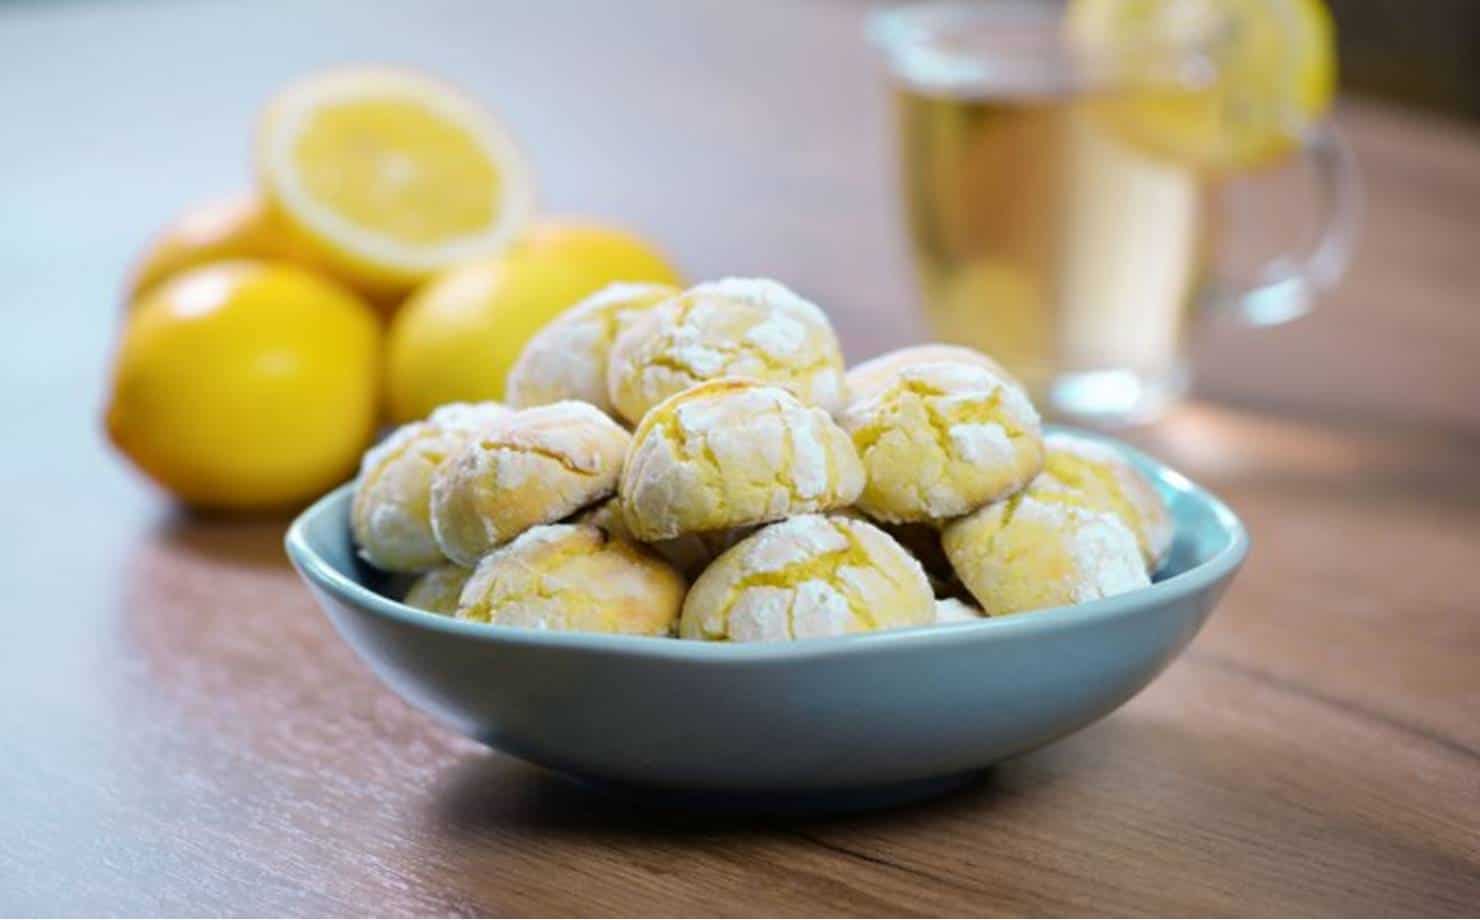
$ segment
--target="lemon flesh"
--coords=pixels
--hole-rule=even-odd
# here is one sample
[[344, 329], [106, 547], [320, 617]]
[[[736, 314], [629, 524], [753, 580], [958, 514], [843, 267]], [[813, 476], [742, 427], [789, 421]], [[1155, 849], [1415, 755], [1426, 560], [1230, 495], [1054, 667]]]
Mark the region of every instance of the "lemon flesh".
[[307, 195], [352, 225], [405, 246], [420, 247], [474, 234], [491, 223], [500, 202], [500, 174], [470, 131], [412, 101], [389, 99], [373, 99], [323, 107], [310, 113], [290, 152]]
[[1182, 164], [1214, 172], [1245, 170], [1278, 160], [1298, 146], [1303, 132], [1329, 109], [1336, 84], [1334, 33], [1330, 15], [1320, 0], [1074, 0], [1066, 21], [1071, 39], [1112, 70], [1114, 86], [1096, 97], [1092, 108], [1119, 136], [1138, 147]]
[[315, 75], [286, 88], [272, 101], [259, 127], [259, 171], [268, 197], [296, 237], [348, 281], [372, 293], [400, 293], [445, 267], [496, 252], [525, 225], [533, 206], [533, 184], [522, 154], [493, 116], [452, 89], [415, 74], [368, 68]]

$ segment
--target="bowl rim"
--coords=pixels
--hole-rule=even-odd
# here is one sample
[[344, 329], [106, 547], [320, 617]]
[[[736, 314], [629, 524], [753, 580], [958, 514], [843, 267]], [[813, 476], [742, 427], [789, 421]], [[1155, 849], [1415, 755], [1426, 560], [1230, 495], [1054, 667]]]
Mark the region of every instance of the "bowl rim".
[[285, 534], [284, 545], [290, 561], [306, 581], [349, 606], [410, 627], [483, 642], [523, 646], [577, 649], [653, 659], [736, 663], [823, 658], [899, 650], [967, 640], [994, 641], [1063, 631], [1131, 616], [1150, 607], [1199, 593], [1233, 575], [1246, 556], [1250, 544], [1247, 530], [1232, 509], [1217, 496], [1178, 471], [1115, 438], [1065, 426], [1046, 426], [1046, 430], [1090, 438], [1117, 448], [1159, 484], [1206, 506], [1228, 539], [1225, 546], [1208, 559], [1187, 570], [1131, 592], [1074, 605], [1032, 611], [1030, 615], [1007, 616], [791, 642], [706, 642], [663, 637], [550, 631], [466, 621], [413, 608], [375, 592], [332, 566], [313, 546], [307, 534], [312, 523], [350, 499], [355, 482], [347, 482], [318, 499], [295, 518]]

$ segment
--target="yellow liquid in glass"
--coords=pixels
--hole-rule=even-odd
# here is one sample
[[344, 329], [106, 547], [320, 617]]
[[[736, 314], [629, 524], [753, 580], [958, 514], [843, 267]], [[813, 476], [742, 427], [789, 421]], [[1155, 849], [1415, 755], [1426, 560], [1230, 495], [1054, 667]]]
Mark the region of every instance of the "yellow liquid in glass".
[[1067, 400], [1049, 395], [1068, 380], [1118, 374], [1146, 389], [1180, 390], [1183, 380], [1183, 341], [1195, 292], [1210, 250], [1209, 180], [1194, 169], [1131, 146], [1113, 133], [1089, 94], [1032, 98], [984, 98], [940, 93], [907, 86], [898, 91], [904, 181], [916, 257], [929, 317], [938, 338], [978, 347], [1003, 362], [1049, 407]]

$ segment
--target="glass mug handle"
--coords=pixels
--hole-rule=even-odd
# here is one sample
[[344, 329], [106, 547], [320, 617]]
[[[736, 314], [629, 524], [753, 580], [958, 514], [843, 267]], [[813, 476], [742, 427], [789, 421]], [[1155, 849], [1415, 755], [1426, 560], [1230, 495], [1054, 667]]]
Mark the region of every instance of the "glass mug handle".
[[1320, 196], [1319, 232], [1313, 245], [1305, 253], [1285, 253], [1269, 260], [1251, 285], [1215, 278], [1205, 285], [1198, 300], [1205, 309], [1220, 314], [1231, 314], [1252, 325], [1275, 325], [1292, 320], [1309, 313], [1314, 295], [1335, 286], [1350, 262], [1364, 206], [1363, 193], [1354, 154], [1345, 139], [1326, 122], [1307, 131], [1301, 151]]

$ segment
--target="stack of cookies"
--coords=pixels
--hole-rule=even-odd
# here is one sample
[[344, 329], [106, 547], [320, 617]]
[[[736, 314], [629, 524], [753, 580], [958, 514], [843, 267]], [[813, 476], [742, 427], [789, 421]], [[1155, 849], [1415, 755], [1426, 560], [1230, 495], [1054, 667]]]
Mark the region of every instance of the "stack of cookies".
[[463, 619], [530, 628], [622, 633], [723, 641], [790, 640], [966, 620], [1078, 603], [1145, 586], [1170, 545], [1170, 518], [1156, 490], [1124, 457], [1096, 441], [1044, 432], [1023, 388], [987, 355], [956, 346], [926, 345], [898, 350], [846, 370], [836, 334], [822, 310], [779, 283], [761, 279], [726, 279], [681, 291], [661, 285], [613, 285], [568, 310], [534, 337], [509, 375], [507, 404], [446, 405], [424, 421], [404, 426], [365, 455], [350, 520], [363, 559], [384, 571], [419, 574], [406, 603]]

